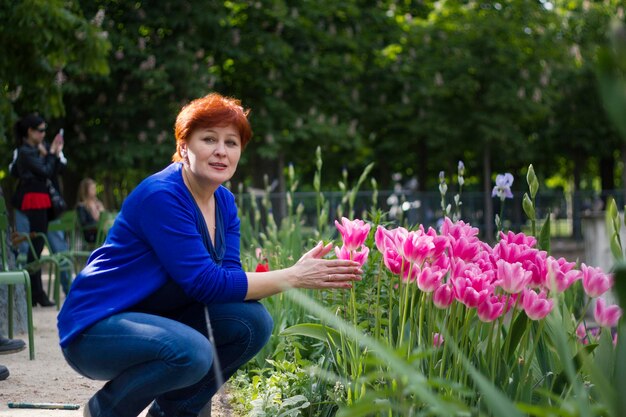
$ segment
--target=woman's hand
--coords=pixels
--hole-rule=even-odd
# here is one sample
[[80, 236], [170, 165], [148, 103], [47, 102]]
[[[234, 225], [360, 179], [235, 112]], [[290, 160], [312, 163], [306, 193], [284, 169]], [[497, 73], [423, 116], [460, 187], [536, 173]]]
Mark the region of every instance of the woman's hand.
[[298, 262], [289, 269], [292, 276], [290, 283], [292, 287], [301, 288], [317, 289], [340, 288], [348, 288], [352, 287], [352, 281], [356, 281], [361, 280], [362, 271], [359, 263], [347, 260], [332, 260], [322, 259], [322, 257], [329, 253], [333, 247], [332, 243], [325, 245], [321, 242], [312, 249], [303, 255]]
[[288, 268], [264, 272], [248, 272], [248, 291], [245, 300], [258, 300], [292, 288], [327, 289], [340, 288], [352, 288], [352, 281], [361, 280], [362, 271], [359, 263], [353, 261], [336, 259], [330, 260], [321, 258], [329, 253], [333, 246], [332, 244], [325, 245], [321, 242], [312, 249], [306, 253], [292, 266]]
[[59, 133], [55, 137], [50, 147], [50, 152], [58, 156], [61, 152], [63, 148], [64, 142], [63, 136]]
[[48, 155], [48, 151], [46, 148], [45, 144], [42, 142], [38, 144], [38, 150], [41, 157], [44, 157]]

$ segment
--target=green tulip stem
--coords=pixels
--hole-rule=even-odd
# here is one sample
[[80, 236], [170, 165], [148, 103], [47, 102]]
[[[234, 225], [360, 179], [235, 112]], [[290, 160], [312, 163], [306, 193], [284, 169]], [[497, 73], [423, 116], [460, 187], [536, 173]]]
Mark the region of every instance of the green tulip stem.
[[498, 321], [497, 329], [495, 337], [496, 339], [493, 345], [498, 348], [492, 351], [498, 357], [491, 357], [491, 370], [492, 382], [495, 382], [496, 378], [496, 375], [499, 371], [500, 360], [503, 349], [500, 348], [502, 334], [502, 330], [504, 325], [504, 318], [507, 313], [503, 313], [500, 317]]
[[393, 298], [394, 294], [393, 287], [393, 274], [392, 277], [388, 282], [388, 307], [387, 311], [388, 321], [387, 329], [388, 333], [388, 340], [389, 346], [394, 346], [393, 339], [392, 322], [393, 324]]
[[[592, 300], [591, 296], [590, 298], [589, 296], [588, 299], [586, 302], [579, 319], [577, 321], [575, 325], [575, 330], [576, 330], [582, 321], [583, 321], [589, 307]], [[585, 330], [586, 332], [586, 328], [585, 326]]]
[[375, 337], [378, 341], [380, 337], [381, 320], [380, 303], [381, 285], [382, 277], [381, 277], [383, 269], [383, 258], [381, 258], [378, 270], [377, 279], [377, 293], [376, 297], [375, 318]]
[[[409, 360], [412, 349], [412, 341], [414, 332], [414, 328], [413, 324], [414, 322], [413, 319], [410, 323], [410, 327], [408, 343], [407, 350], [407, 358]], [[418, 330], [416, 336], [416, 342], [417, 346], [420, 346], [420, 333], [419, 333], [421, 326], [422, 319], [421, 315], [421, 311], [423, 307], [423, 292], [420, 297], [420, 317], [418, 321]], [[417, 285], [413, 285], [411, 291], [411, 297], [410, 312], [412, 313], [414, 309], [415, 305], [415, 301], [418, 290]]]
[[504, 229], [503, 217], [504, 211], [504, 204], [505, 200], [503, 199], [501, 199], [500, 210], [500, 230], [498, 231], [503, 231]]
[[[404, 338], [404, 334], [407, 316], [408, 308], [408, 301], [409, 297], [408, 296], [410, 284], [410, 279], [412, 272], [413, 265], [411, 262], [409, 269], [409, 273], [405, 284], [401, 292], [401, 301], [400, 305], [403, 307], [401, 316], [400, 329], [400, 336], [398, 342], [398, 348], [402, 345]], [[402, 282], [402, 275], [401, 280]]]
[[495, 326], [498, 321], [498, 319], [492, 321], [489, 327], [488, 340], [487, 346], [486, 357], [491, 359], [491, 371], [492, 381], [494, 380], [494, 376], [493, 374], [494, 370], [493, 363], [495, 362], [492, 357], [493, 353], [493, 348], [495, 341], [493, 340], [494, 338], [494, 332]]
[[[448, 348], [445, 339], [443, 345], [443, 350], [440, 365], [440, 370], [439, 375], [440, 379], [444, 379], [444, 370], [446, 370], [446, 364], [447, 354]], [[439, 329], [439, 333], [442, 334], [442, 329], [446, 329], [449, 322], [450, 317], [454, 314], [454, 310], [456, 307], [456, 303], [451, 306], [451, 310], [446, 310], [451, 314], [444, 314], [444, 319], [442, 328]]]
[[419, 314], [417, 334], [416, 335], [416, 341], [418, 346], [422, 346], [425, 342], [428, 339], [422, 335], [422, 325], [424, 321], [424, 313], [425, 297], [425, 293], [422, 292], [420, 298]]

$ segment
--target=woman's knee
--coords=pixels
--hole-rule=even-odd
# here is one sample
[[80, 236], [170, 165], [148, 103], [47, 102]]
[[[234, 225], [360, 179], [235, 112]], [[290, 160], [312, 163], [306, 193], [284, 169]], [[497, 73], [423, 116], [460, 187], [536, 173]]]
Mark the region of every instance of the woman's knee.
[[248, 302], [244, 303], [244, 307], [242, 312], [242, 316], [248, 323], [251, 327], [256, 339], [255, 342], [262, 346], [269, 340], [273, 330], [273, 321], [272, 317], [267, 310], [264, 305], [259, 302], [256, 301], [252, 302]]
[[205, 337], [198, 333], [195, 337], [180, 339], [178, 343], [169, 345], [169, 349], [164, 354], [164, 359], [171, 367], [185, 372], [188, 378], [199, 380], [203, 378], [209, 371], [213, 362], [213, 350], [210, 343]]

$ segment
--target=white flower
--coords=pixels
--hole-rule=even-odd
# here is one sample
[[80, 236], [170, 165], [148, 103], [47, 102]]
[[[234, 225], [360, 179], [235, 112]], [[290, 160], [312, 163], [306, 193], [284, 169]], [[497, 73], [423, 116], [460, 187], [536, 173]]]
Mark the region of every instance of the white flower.
[[513, 198], [513, 195], [511, 191], [511, 187], [514, 179], [511, 173], [506, 173], [504, 174], [500, 174], [496, 176], [495, 185], [492, 192], [492, 197], [499, 197], [503, 202], [507, 198]]

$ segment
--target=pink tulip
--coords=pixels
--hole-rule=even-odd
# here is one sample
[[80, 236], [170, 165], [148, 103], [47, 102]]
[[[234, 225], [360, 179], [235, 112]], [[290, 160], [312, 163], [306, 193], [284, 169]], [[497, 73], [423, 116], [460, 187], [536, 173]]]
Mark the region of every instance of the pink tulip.
[[510, 243], [507, 241], [501, 241], [493, 248], [493, 255], [495, 259], [502, 259], [510, 263], [520, 262], [524, 270], [531, 271], [532, 275], [529, 285], [535, 287], [541, 287], [545, 285], [547, 273], [546, 260], [548, 254], [544, 251], [540, 251], [525, 244]]
[[549, 255], [546, 262], [547, 270], [546, 287], [557, 292], [563, 292], [573, 284], [577, 280], [582, 278], [582, 272], [578, 270], [574, 270], [575, 263], [571, 262], [567, 262], [564, 258], [560, 258], [557, 260]]
[[528, 289], [523, 290], [522, 307], [531, 320], [539, 320], [545, 318], [551, 311], [553, 307], [553, 300], [547, 299], [543, 289], [538, 295], [534, 290]]
[[335, 252], [338, 259], [346, 260], [350, 260], [350, 251], [345, 247], [347, 246], [341, 246], [341, 249], [337, 246], [335, 246]]
[[386, 267], [394, 274], [399, 275], [403, 268], [404, 261], [403, 259], [394, 247], [387, 247], [383, 255], [383, 260]]
[[500, 232], [500, 242], [513, 243], [519, 245], [525, 245], [529, 247], [535, 247], [536, 243], [537, 243], [536, 239], [532, 236], [527, 236], [523, 233], [516, 234], [510, 230], [507, 234]]
[[469, 308], [474, 308], [481, 304], [492, 292], [492, 288], [487, 281], [476, 268], [472, 268], [465, 271], [465, 277], [458, 277], [451, 280], [454, 290], [455, 298]]
[[379, 252], [384, 253], [388, 243], [387, 242], [393, 243], [393, 234], [382, 226], [378, 225], [375, 234], [375, 243], [377, 248]]
[[[411, 263], [405, 261], [399, 253], [392, 247], [388, 247], [383, 255], [383, 260], [386, 267], [394, 274], [403, 276], [401, 277], [405, 280], [409, 279], [411, 281], [415, 280], [417, 273], [419, 268], [415, 267], [411, 268]], [[411, 279], [408, 278], [410, 272], [411, 274]]]
[[444, 309], [449, 307], [453, 303], [454, 295], [452, 287], [448, 284], [443, 284], [438, 288], [434, 291], [433, 298], [433, 302], [436, 307], [440, 309]]
[[446, 217], [441, 227], [441, 235], [457, 240], [462, 237], [465, 237], [472, 241], [471, 237], [472, 239], [478, 240], [479, 229], [474, 227], [469, 224], [464, 223], [464, 221], [460, 220], [456, 222], [452, 222], [449, 218]]
[[444, 253], [443, 255], [436, 257], [430, 265], [433, 267], [437, 267], [441, 270], [446, 271], [446, 274], [451, 268], [451, 262], [449, 257]]
[[360, 263], [360, 265], [364, 265], [368, 258], [369, 251], [369, 247], [362, 245], [360, 251], [352, 250], [354, 251], [348, 251], [345, 245], [340, 248], [335, 247], [335, 252], [338, 259], [348, 260], [352, 260], [356, 262]]
[[500, 259], [497, 262], [497, 279], [496, 284], [501, 287], [508, 293], [515, 294], [521, 292], [529, 283], [532, 277], [532, 272], [524, 270], [520, 262], [510, 263]]
[[506, 299], [499, 298], [496, 296], [492, 296], [486, 298], [484, 302], [479, 305], [477, 309], [477, 314], [479, 318], [482, 322], [491, 322], [497, 319], [503, 312], [505, 307]]
[[369, 252], [369, 248], [367, 246], [363, 245], [361, 251], [354, 251], [353, 254], [353, 261], [354, 261], [358, 262], [362, 267], [367, 261]]
[[452, 240], [450, 243], [450, 251], [451, 255], [460, 259], [470, 262], [474, 260], [478, 255], [482, 248], [480, 241], [466, 238], [467, 237], [462, 237], [457, 240]]
[[417, 278], [417, 284], [420, 290], [424, 292], [429, 293], [434, 291], [441, 286], [442, 279], [446, 272], [439, 269], [435, 267], [425, 267], [418, 271]]
[[594, 336], [594, 330], [598, 330], [596, 329], [591, 329], [588, 333], [588, 331], [583, 323], [580, 323], [576, 330], [576, 334], [580, 343], [584, 345], [588, 345], [592, 336]]
[[343, 243], [349, 251], [355, 250], [364, 244], [370, 230], [370, 225], [358, 219], [351, 221], [344, 217], [341, 218], [341, 225], [338, 221], [334, 221], [336, 226], [342, 236]]
[[545, 286], [547, 278], [547, 265], [546, 267], [547, 252], [531, 249], [532, 253], [527, 254], [529, 255], [526, 259], [522, 260], [523, 268], [532, 272], [532, 278], [529, 285], [536, 287], [540, 287]]
[[433, 336], [433, 346], [437, 348], [441, 346], [444, 342], [444, 338], [441, 334], [437, 333], [434, 333]]
[[433, 254], [435, 249], [434, 240], [432, 236], [425, 235], [418, 232], [409, 232], [404, 241], [402, 247], [402, 251], [406, 260], [413, 263], [422, 264], [427, 258]]
[[604, 273], [600, 268], [591, 267], [584, 264], [581, 264], [583, 287], [588, 296], [592, 298], [598, 297], [610, 289], [613, 285], [613, 275]]
[[399, 227], [392, 230], [393, 241], [396, 248], [398, 252], [401, 256], [404, 256], [403, 247], [405, 239], [406, 240], [409, 233], [407, 229], [402, 227]]
[[594, 312], [594, 316], [596, 323], [602, 327], [610, 328], [615, 327], [618, 321], [622, 314], [622, 310], [617, 305], [613, 305], [607, 306], [602, 298], [597, 298]]

